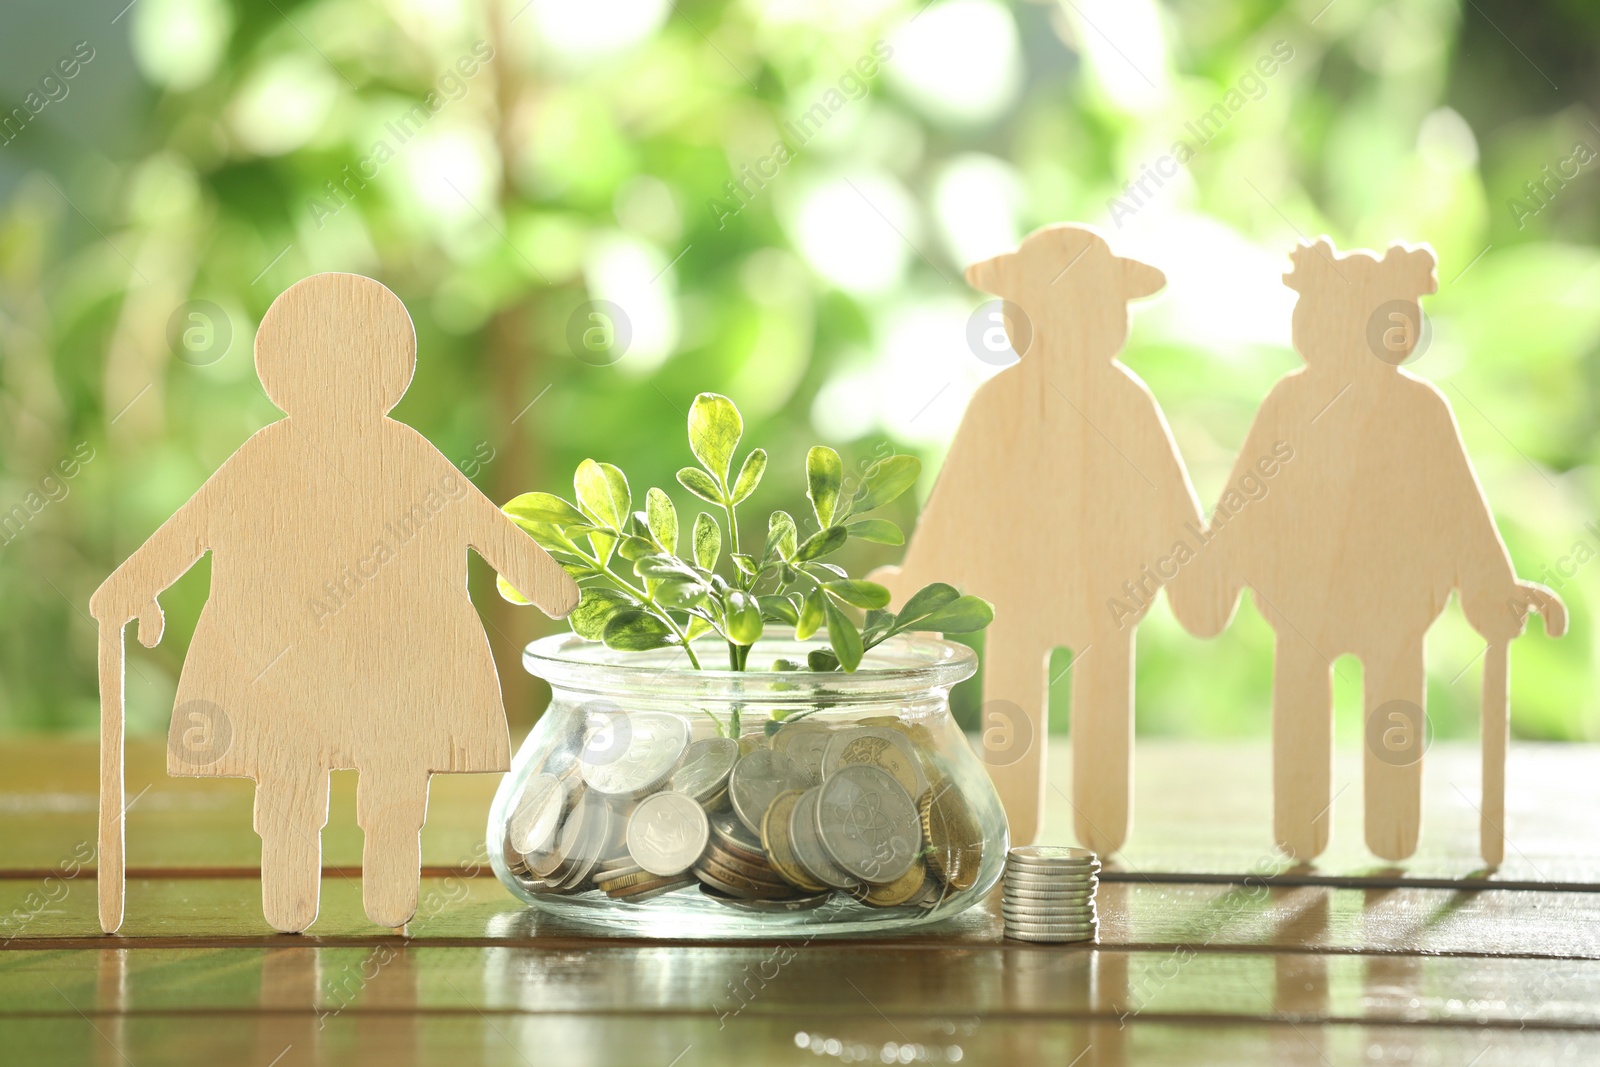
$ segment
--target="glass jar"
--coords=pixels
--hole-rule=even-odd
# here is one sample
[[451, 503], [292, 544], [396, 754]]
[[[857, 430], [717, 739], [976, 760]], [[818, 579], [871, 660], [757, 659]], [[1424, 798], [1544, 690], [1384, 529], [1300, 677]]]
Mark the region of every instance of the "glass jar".
[[[763, 936], [800, 926], [816, 937], [918, 927], [945, 919], [983, 899], [1001, 875], [1009, 840], [998, 794], [949, 711], [949, 690], [976, 670], [971, 649], [926, 635], [897, 636], [870, 651], [854, 674], [781, 669], [804, 660], [813, 643], [764, 639], [751, 650], [750, 671], [692, 670], [678, 648], [620, 653], [570, 634], [536, 641], [525, 650], [524, 666], [551, 684], [553, 701], [521, 747], [494, 800], [488, 823], [488, 849], [496, 875], [519, 898], [557, 917], [649, 937]], [[699, 660], [715, 663], [722, 646], [707, 645]]]

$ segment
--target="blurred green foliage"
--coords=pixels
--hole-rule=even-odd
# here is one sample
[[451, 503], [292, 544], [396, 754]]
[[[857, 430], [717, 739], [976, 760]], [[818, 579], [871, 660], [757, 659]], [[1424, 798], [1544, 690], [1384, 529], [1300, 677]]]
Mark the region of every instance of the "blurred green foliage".
[[[772, 2], [335, 0], [230, 4], [215, 0], [142, 0], [124, 10], [28, 1], [0, 15], [0, 397], [0, 510], [22, 508], [0, 539], [0, 731], [90, 729], [96, 721], [95, 634], [85, 604], [100, 579], [275, 410], [254, 383], [249, 338], [272, 297], [308, 272], [343, 269], [375, 275], [407, 301], [420, 335], [418, 379], [395, 415], [419, 428], [496, 499], [548, 488], [589, 455], [670, 487], [689, 400], [704, 389], [732, 395], [747, 415], [746, 441], [792, 457], [820, 438], [838, 447], [848, 468], [898, 449], [922, 456], [925, 496], [967, 394], [992, 370], [965, 346], [966, 318], [982, 300], [959, 277], [966, 262], [1004, 250], [1034, 226], [1067, 218], [1100, 224], [1116, 249], [1166, 270], [1169, 289], [1135, 316], [1125, 358], [1161, 399], [1208, 511], [1261, 396], [1298, 361], [1288, 346], [1287, 254], [1299, 239], [1328, 232], [1342, 248], [1429, 240], [1441, 258], [1431, 346], [1412, 369], [1444, 386], [1520, 572], [1557, 586], [1574, 613], [1570, 636], [1548, 642], [1539, 626], [1513, 649], [1513, 729], [1526, 738], [1600, 737], [1593, 694], [1596, 513], [1594, 385], [1600, 352], [1595, 36], [1600, 10], [1574, 0], [1532, 10], [1508, 0], [1241, 2]], [[1270, 633], [1249, 605], [1217, 642], [1191, 640], [1159, 605], [1140, 634], [1138, 729], [1167, 734], [1262, 734], [1269, 728]], [[171, 622], [162, 647], [130, 650], [130, 732], [161, 732], [209, 571], [204, 562], [164, 598]], [[1452, 606], [1429, 642], [1430, 713], [1441, 736], [1476, 733], [1478, 641]], [[519, 646], [551, 625], [500, 603], [476, 562], [473, 580], [517, 724], [530, 722], [540, 695], [518, 667]], [[626, 315], [627, 348], [584, 348], [590, 300], [609, 300]], [[771, 469], [753, 506], [767, 509], [804, 493], [803, 468]], [[1360, 665], [1339, 664], [1340, 734], [1355, 735]], [[861, 545], [851, 572], [893, 560], [899, 550]], [[1065, 724], [1066, 677], [1060, 677], [1053, 715]], [[911, 495], [889, 517], [914, 524]]]

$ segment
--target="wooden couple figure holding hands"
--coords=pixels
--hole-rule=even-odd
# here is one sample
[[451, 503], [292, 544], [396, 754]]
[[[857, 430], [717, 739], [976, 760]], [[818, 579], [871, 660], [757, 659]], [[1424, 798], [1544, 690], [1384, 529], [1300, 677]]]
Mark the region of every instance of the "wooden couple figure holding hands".
[[[1020, 362], [994, 376], [973, 398], [891, 588], [914, 589], [935, 572], [994, 602], [997, 616], [988, 633], [984, 683], [985, 716], [1021, 707], [1032, 743], [1026, 754], [1004, 752], [995, 776], [1018, 843], [1036, 837], [1044, 790], [1046, 662], [1057, 644], [1072, 648], [1073, 797], [1076, 836], [1099, 853], [1116, 852], [1130, 828], [1133, 631], [1159, 588], [1166, 588], [1177, 620], [1197, 636], [1213, 636], [1226, 626], [1245, 587], [1277, 635], [1273, 704], [1275, 835], [1282, 850], [1304, 863], [1326, 849], [1332, 808], [1332, 661], [1349, 652], [1363, 661], [1367, 723], [1364, 775], [1367, 844], [1380, 857], [1400, 860], [1415, 851], [1420, 826], [1421, 763], [1425, 734], [1424, 635], [1457, 589], [1469, 622], [1489, 643], [1484, 669], [1482, 851], [1491, 866], [1502, 859], [1508, 644], [1538, 610], [1551, 637], [1565, 632], [1565, 608], [1553, 591], [1517, 579], [1443, 393], [1400, 367], [1418, 338], [1419, 296], [1436, 291], [1434, 254], [1426, 247], [1337, 254], [1326, 239], [1297, 249], [1284, 282], [1298, 293], [1292, 339], [1306, 366], [1283, 377], [1264, 401], [1209, 525], [1205, 525], [1165, 420], [1146, 386], [1114, 358], [1127, 337], [1126, 300], [1161, 288], [1158, 271], [1114, 256], [1098, 234], [1079, 226], [1052, 226], [1028, 236], [1018, 251], [970, 268], [968, 282], [1018, 305], [1033, 329]], [[1009, 516], [1003, 527], [983, 520], [997, 513]]]
[[94, 594], [90, 607], [101, 628], [102, 780], [99, 886], [101, 926], [110, 933], [121, 923], [123, 886], [122, 627], [137, 617], [141, 642], [154, 646], [164, 623], [156, 598], [209, 551], [214, 555], [210, 590], [181, 674], [168, 748], [169, 774], [244, 777], [257, 781], [254, 824], [262, 839], [262, 889], [265, 918], [280, 931], [302, 931], [317, 915], [321, 868], [320, 832], [327, 819], [330, 770], [357, 769], [365, 911], [380, 926], [402, 926], [416, 913], [420, 876], [420, 835], [432, 773], [507, 771], [509, 739], [499, 683], [484, 631], [467, 593], [467, 548], [474, 549], [530, 601], [554, 617], [569, 613], [580, 596], [574, 581], [416, 430], [387, 416], [411, 383], [417, 355], [414, 328], [400, 299], [376, 281], [347, 273], [307, 277], [278, 296], [261, 321], [255, 344], [256, 367], [265, 392], [288, 416], [253, 434]]

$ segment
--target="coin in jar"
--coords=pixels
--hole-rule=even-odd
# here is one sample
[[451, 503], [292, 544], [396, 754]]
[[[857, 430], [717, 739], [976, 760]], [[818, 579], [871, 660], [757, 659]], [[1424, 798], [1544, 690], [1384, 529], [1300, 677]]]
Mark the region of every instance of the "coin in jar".
[[881, 885], [866, 884], [863, 889], [855, 892], [856, 898], [869, 906], [880, 907], [893, 907], [911, 902], [923, 894], [927, 877], [926, 864], [920, 859], [914, 862], [904, 875], [892, 882]]
[[762, 823], [762, 841], [768, 862], [780, 877], [798, 888], [814, 892], [826, 892], [829, 887], [809, 876], [801, 866], [794, 852], [790, 826], [791, 815], [803, 794], [801, 790], [791, 790], [778, 795], [769, 807]]
[[627, 851], [643, 870], [659, 877], [675, 876], [687, 871], [706, 848], [710, 834], [709, 822], [703, 808], [692, 798], [682, 793], [668, 791], [654, 794], [641, 801], [628, 819], [626, 834]]
[[825, 849], [818, 834], [816, 817], [820, 786], [805, 791], [797, 802], [790, 816], [790, 837], [796, 860], [804, 873], [815, 881], [837, 889], [849, 890], [857, 886], [860, 881], [837, 865]]
[[835, 732], [829, 743], [823, 759], [823, 778], [832, 777], [843, 766], [861, 764], [877, 767], [893, 776], [905, 792], [914, 798], [921, 795], [929, 786], [910, 742], [902, 732], [888, 727], [858, 727]]
[[811, 779], [810, 785], [820, 784], [823, 776], [822, 770], [825, 753], [834, 731], [822, 724], [809, 720], [783, 724], [772, 738], [773, 749], [786, 755], [805, 771]]
[[921, 849], [922, 835], [917, 808], [911, 797], [893, 776], [877, 767], [864, 764], [842, 765], [819, 788], [816, 819], [817, 832], [823, 847], [836, 864], [855, 879], [885, 885], [901, 877], [910, 868]]
[[554, 841], [565, 805], [566, 791], [560, 779], [553, 774], [541, 773], [529, 778], [508, 821], [508, 835], [512, 847], [523, 854], [546, 850]]
[[613, 797], [637, 797], [658, 789], [676, 767], [688, 744], [689, 727], [681, 717], [661, 712], [638, 712], [629, 714], [618, 711], [592, 718], [587, 744], [582, 754], [582, 778], [592, 790]]
[[722, 737], [715, 737], [696, 741], [688, 746], [681, 764], [668, 781], [667, 788], [687, 795], [703, 805], [708, 805], [725, 787], [730, 773], [739, 756], [739, 746], [733, 739]]
[[774, 798], [780, 793], [810, 786], [809, 776], [786, 755], [761, 747], [744, 756], [735, 764], [729, 779], [729, 795], [735, 812], [746, 828], [759, 839], [761, 821]]
[[958, 789], [947, 783], [943, 788], [927, 791], [918, 804], [920, 826], [929, 846], [928, 862], [935, 874], [953, 889], [964, 890], [972, 888], [978, 881], [983, 855], [983, 833], [971, 809]]

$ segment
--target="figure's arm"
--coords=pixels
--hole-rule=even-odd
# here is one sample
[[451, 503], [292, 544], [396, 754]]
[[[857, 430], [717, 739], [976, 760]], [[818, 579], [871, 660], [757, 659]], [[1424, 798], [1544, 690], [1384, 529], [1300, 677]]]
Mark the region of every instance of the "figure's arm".
[[119, 628], [135, 617], [139, 618], [139, 640], [148, 648], [158, 643], [164, 628], [164, 617], [156, 597], [183, 576], [207, 550], [211, 501], [216, 497], [215, 483], [227, 468], [225, 464], [102, 583], [90, 599], [91, 613], [99, 623]]
[[1448, 436], [1454, 447], [1442, 449], [1447, 470], [1435, 473], [1456, 508], [1447, 536], [1457, 537], [1460, 554], [1456, 564], [1462, 607], [1472, 627], [1489, 641], [1508, 640], [1522, 634], [1529, 612], [1542, 614], [1548, 635], [1560, 637], [1566, 629], [1566, 608], [1558, 595], [1543, 585], [1518, 579], [1508, 551], [1500, 535], [1487, 499], [1472, 467], [1451, 408], [1440, 395], [1441, 416], [1438, 433]]
[[458, 474], [465, 486], [463, 503], [468, 544], [518, 592], [551, 618], [563, 618], [573, 610], [581, 596], [576, 583], [556, 561], [486, 496]]
[[[1247, 583], [1246, 566], [1249, 554], [1248, 521], [1248, 510], [1218, 524], [1205, 525], [1206, 541], [1166, 587], [1169, 603], [1177, 620], [1192, 635], [1204, 638], [1215, 637], [1226, 628], [1234, 615], [1241, 592]], [[1267, 430], [1263, 416], [1271, 399], [1269, 395], [1236, 459], [1219, 501], [1248, 474], [1252, 473], [1255, 461], [1264, 447], [1270, 450], [1272, 433]]]

